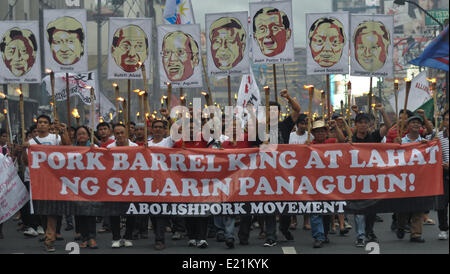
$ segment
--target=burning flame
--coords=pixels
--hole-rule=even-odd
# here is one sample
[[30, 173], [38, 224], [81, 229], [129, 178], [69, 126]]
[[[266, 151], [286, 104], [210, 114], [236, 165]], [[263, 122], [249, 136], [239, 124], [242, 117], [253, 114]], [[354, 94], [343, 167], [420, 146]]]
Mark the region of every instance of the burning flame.
[[437, 79], [436, 81], [436, 78], [430, 78], [432, 79], [428, 78], [427, 77], [427, 81], [431, 82], [432, 83], [436, 83]]
[[0, 96], [3, 100], [4, 98], [5, 100], [6, 96], [4, 93], [0, 92]]
[[133, 92], [138, 93], [140, 92], [140, 89], [137, 89], [133, 90]]
[[139, 117], [140, 116], [140, 112], [136, 112], [138, 113], [135, 115]]
[[171, 85], [171, 83], [170, 82], [166, 82], [166, 84], [169, 88]]
[[207, 96], [209, 94], [205, 91], [201, 91], [201, 93], [203, 96]]
[[18, 88], [17, 87], [16, 92], [20, 94], [18, 95], [22, 95], [23, 94], [20, 88]]
[[116, 88], [117, 86], [118, 88], [118, 84], [116, 83], [112, 83], [112, 86]]
[[45, 73], [49, 74], [53, 72], [52, 71], [51, 69], [45, 69]]
[[72, 112], [73, 117], [76, 118], [80, 118], [80, 116], [77, 108], [74, 108]]
[[139, 92], [138, 95], [141, 96], [146, 94], [146, 91], [143, 90]]
[[394, 82], [397, 84], [399, 83], [399, 80], [397, 79], [396, 78]]
[[6, 115], [8, 113], [6, 108], [4, 108], [3, 111], [4, 114]]
[[109, 113], [110, 119], [111, 121], [113, 118], [113, 114], [111, 113]]
[[264, 88], [265, 90], [269, 90], [271, 88], [269, 86], [265, 86]]
[[119, 97], [115, 100], [122, 102], [126, 101], [125, 100], [123, 97]]
[[404, 78], [405, 83], [406, 82], [410, 82], [411, 80], [408, 78]]

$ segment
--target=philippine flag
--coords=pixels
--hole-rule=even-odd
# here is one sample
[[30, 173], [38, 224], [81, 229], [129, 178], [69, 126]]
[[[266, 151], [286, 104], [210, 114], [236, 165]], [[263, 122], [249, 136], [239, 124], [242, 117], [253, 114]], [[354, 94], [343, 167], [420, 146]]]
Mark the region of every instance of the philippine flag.
[[189, 0], [167, 0], [165, 7], [163, 16], [165, 20], [168, 24], [195, 24], [195, 21], [192, 8], [191, 1]]
[[421, 55], [417, 58], [408, 63], [418, 66], [430, 67], [439, 69], [449, 71], [449, 27], [447, 26], [444, 31], [441, 32], [438, 37], [427, 46]]

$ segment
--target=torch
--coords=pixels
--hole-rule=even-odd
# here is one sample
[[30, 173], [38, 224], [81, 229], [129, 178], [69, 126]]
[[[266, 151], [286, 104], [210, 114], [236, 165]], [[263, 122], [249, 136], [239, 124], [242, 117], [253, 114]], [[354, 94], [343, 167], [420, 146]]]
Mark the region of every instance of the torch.
[[77, 120], [76, 121], [77, 129], [80, 125], [80, 116], [77, 108], [74, 108], [72, 112], [73, 117]]
[[394, 89], [395, 105], [395, 113], [397, 121], [398, 119], [398, 114], [399, 116], [398, 109], [398, 94], [399, 86], [398, 82], [399, 83], [398, 79], [395, 79], [394, 84]]
[[312, 102], [314, 91], [314, 86], [312, 85], [305, 85], [304, 88], [309, 90], [309, 100], [308, 117], [308, 128], [307, 143], [310, 143], [311, 137], [311, 133], [310, 135], [312, 124]]
[[119, 121], [119, 101], [117, 99], [119, 96], [119, 87], [117, 83], [114, 83], [112, 84], [115, 89], [116, 106], [116, 123], [120, 122]]
[[406, 120], [407, 114], [406, 109], [407, 111], [408, 99], [409, 95], [411, 86], [411, 80], [406, 78], [405, 77], [406, 89], [405, 99], [403, 111], [402, 115], [401, 126], [398, 137], [402, 138], [403, 136], [404, 128]]
[[56, 103], [55, 98], [55, 77], [54, 73], [51, 69], [47, 69], [44, 71], [50, 75], [51, 91], [52, 96], [51, 98], [52, 102], [51, 103], [53, 110], [53, 116], [54, 120], [58, 120], [57, 115]]
[[91, 144], [94, 144], [94, 136], [95, 118], [95, 99], [94, 88], [92, 87], [90, 87], [90, 92], [91, 110]]
[[21, 118], [21, 123], [22, 145], [25, 141], [25, 129], [24, 112], [24, 101], [22, 89], [22, 85], [20, 83], [20, 87], [16, 89], [16, 92], [19, 93], [19, 97], [20, 99], [19, 103]]
[[165, 83], [167, 84], [168, 89], [167, 91], [168, 93], [167, 98], [168, 96], [167, 104], [167, 108], [170, 112], [170, 107], [172, 92], [172, 86], [170, 82]]

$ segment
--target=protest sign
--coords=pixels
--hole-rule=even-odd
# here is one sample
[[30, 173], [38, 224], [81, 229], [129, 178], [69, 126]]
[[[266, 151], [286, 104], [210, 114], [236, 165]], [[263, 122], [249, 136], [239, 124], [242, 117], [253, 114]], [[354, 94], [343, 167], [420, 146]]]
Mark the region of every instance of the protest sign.
[[407, 202], [408, 198], [429, 197], [443, 194], [442, 159], [439, 141], [435, 140], [424, 144], [340, 144], [318, 145], [279, 145], [275, 151], [262, 151], [257, 148], [230, 150], [149, 148], [141, 147], [119, 147], [111, 149], [83, 147], [32, 146], [28, 155], [35, 210], [40, 214], [66, 214], [121, 215], [126, 214], [179, 215], [185, 216], [216, 214], [238, 215], [243, 214], [270, 214], [276, 211], [291, 214], [318, 213], [343, 213], [348, 200], [352, 210], [365, 210], [352, 201], [368, 200], [399, 199], [397, 203], [390, 201], [387, 206], [379, 206], [376, 210], [381, 212], [427, 210], [431, 204]]
[[41, 83], [41, 66], [39, 44], [39, 21], [0, 21], [0, 51], [1, 55], [0, 62], [0, 83]]
[[14, 164], [11, 159], [12, 158], [7, 157], [0, 153], [0, 224], [5, 222], [17, 212], [28, 202], [29, 198], [29, 194], [17, 173]]
[[[141, 63], [145, 65], [145, 67], [150, 68], [150, 49], [152, 34], [152, 19], [145, 19], [113, 18], [109, 18], [109, 24], [108, 79], [142, 79]], [[147, 69], [147, 78], [150, 78], [150, 69]]]
[[45, 38], [44, 46], [45, 52], [45, 67], [56, 72], [84, 72], [88, 70], [87, 31], [87, 11], [84, 9], [44, 9], [43, 19]]

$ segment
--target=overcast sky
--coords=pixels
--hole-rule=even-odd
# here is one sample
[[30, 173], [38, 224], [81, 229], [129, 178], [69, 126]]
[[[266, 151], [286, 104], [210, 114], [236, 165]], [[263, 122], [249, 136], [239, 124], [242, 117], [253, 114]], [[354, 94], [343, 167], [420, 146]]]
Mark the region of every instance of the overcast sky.
[[[296, 47], [305, 47], [305, 13], [311, 13], [328, 12], [332, 11], [332, 0], [293, 0], [294, 34], [295, 35], [294, 40]], [[254, 0], [191, 0], [194, 12], [195, 19], [197, 24], [201, 24], [202, 30], [205, 28], [205, 14], [210, 13], [232, 12], [241, 11], [249, 11], [249, 2], [259, 2]]]

